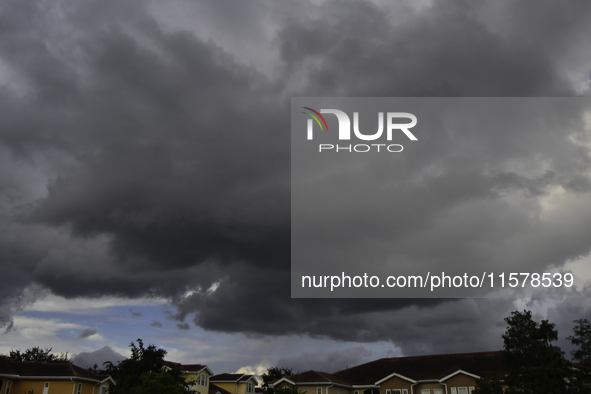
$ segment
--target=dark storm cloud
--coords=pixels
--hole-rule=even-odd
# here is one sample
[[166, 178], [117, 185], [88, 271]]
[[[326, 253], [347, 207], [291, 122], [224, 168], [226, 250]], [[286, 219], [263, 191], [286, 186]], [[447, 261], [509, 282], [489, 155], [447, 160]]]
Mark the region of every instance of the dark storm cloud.
[[[281, 51], [288, 73], [297, 73], [310, 82], [297, 95], [304, 96], [501, 96], [571, 95], [573, 90], [566, 83], [552, 58], [555, 47], [549, 47], [537, 40], [539, 30], [547, 29], [555, 33], [554, 42], [570, 39], [569, 33], [587, 21], [587, 17], [578, 14], [573, 26], [562, 26], [561, 30], [550, 24], [531, 28], [524, 27], [536, 40], [522, 40], [522, 25], [527, 26], [527, 18], [517, 21], [503, 18], [502, 22], [510, 24], [516, 37], [505, 37], [489, 29], [480, 17], [485, 17], [485, 5], [462, 1], [434, 2], [428, 10], [415, 11], [407, 5], [400, 5], [389, 13], [370, 2], [345, 1], [336, 6], [330, 1], [314, 7], [314, 17], [295, 19], [280, 32]], [[522, 8], [512, 1], [506, 11], [511, 16], [511, 6]], [[578, 3], [577, 8], [588, 9], [588, 4]]]
[[87, 338], [95, 334], [97, 334], [98, 331], [96, 329], [90, 328], [86, 328], [79, 334], [78, 338]]
[[[186, 318], [209, 330], [258, 334], [298, 334], [361, 341], [388, 340], [404, 342], [406, 352], [456, 350], [470, 342], [470, 351], [498, 346], [496, 319], [505, 314], [509, 303], [430, 300], [290, 300], [289, 295], [289, 97], [293, 95], [350, 96], [572, 95], [575, 91], [568, 74], [573, 57], [565, 56], [588, 35], [588, 2], [574, 2], [558, 7], [556, 2], [544, 2], [532, 18], [516, 20], [512, 15], [526, 12], [520, 2], [508, 2], [504, 9], [461, 1], [436, 2], [420, 11], [401, 4], [392, 9], [369, 2], [350, 1], [274, 6], [271, 14], [237, 12], [226, 17], [242, 23], [224, 25], [228, 32], [240, 31], [246, 40], [261, 36], [266, 24], [280, 26], [268, 44], [279, 55], [278, 78], [263, 75], [256, 66], [246, 66], [216, 44], [216, 35], [204, 40], [187, 31], [167, 27], [140, 2], [60, 2], [61, 6], [8, 0], [0, 13], [0, 76], [6, 81], [0, 92], [4, 115], [0, 120], [1, 160], [15, 170], [0, 173], [8, 186], [2, 189], [0, 254], [6, 286], [0, 288], [0, 321], [8, 322], [12, 312], [28, 299], [22, 290], [33, 282], [65, 297], [114, 295], [132, 297], [165, 296], [178, 306], [179, 329], [187, 327]], [[446, 162], [443, 171], [462, 174], [457, 185], [430, 182], [433, 208], [417, 219], [427, 224], [441, 202], [452, 206], [460, 199], [488, 194], [491, 184], [498, 188], [519, 188], [535, 196], [551, 181], [582, 194], [589, 190], [587, 151], [583, 147], [576, 160], [565, 161], [563, 165], [581, 168], [526, 178], [503, 172], [483, 180], [478, 168], [471, 172], [463, 160]], [[460, 310], [464, 324], [453, 324], [453, 320]], [[557, 261], [571, 256], [564, 250], [555, 256]], [[261, 29], [242, 22], [246, 17]], [[494, 341], [480, 333], [494, 333]]]
[[[329, 352], [325, 352], [321, 355], [313, 353], [305, 353], [293, 358], [285, 357], [281, 358], [277, 361], [277, 365], [287, 368], [291, 368], [294, 373], [306, 371], [311, 369], [316, 370], [334, 372], [347, 368], [349, 366], [353, 366], [368, 362], [375, 358], [372, 352], [360, 346], [354, 348]], [[392, 353], [392, 357], [396, 356]]]

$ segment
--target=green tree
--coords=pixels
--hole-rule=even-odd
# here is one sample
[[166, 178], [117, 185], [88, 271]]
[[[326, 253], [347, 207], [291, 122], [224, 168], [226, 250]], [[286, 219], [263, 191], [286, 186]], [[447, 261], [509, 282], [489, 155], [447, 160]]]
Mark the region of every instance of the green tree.
[[501, 380], [491, 374], [484, 374], [481, 378], [477, 380], [477, 384], [472, 394], [503, 394], [502, 384]]
[[580, 319], [573, 322], [577, 324], [573, 329], [574, 335], [567, 338], [577, 349], [571, 351], [573, 359], [586, 366], [591, 367], [591, 323], [586, 319]]
[[133, 387], [126, 393], [131, 394], [185, 394], [184, 386], [177, 383], [179, 383], [174, 376], [166, 372], [162, 371], [160, 372], [153, 372], [145, 373], [140, 376], [141, 384]]
[[538, 323], [532, 319], [532, 312], [525, 310], [523, 312], [513, 311], [510, 316], [504, 319], [507, 324], [506, 332], [502, 336], [504, 342], [503, 359], [506, 375], [503, 383], [508, 386], [507, 393], [537, 394], [557, 394], [569, 392], [569, 364], [564, 357], [564, 352], [558, 347], [551, 344], [559, 338], [555, 325], [545, 320]]
[[11, 350], [8, 356], [11, 360], [16, 361], [27, 362], [36, 361], [40, 362], [61, 363], [71, 363], [67, 353], [61, 353], [57, 355], [51, 353], [52, 348], [43, 349], [37, 346], [27, 349], [22, 352], [19, 350]]
[[196, 392], [191, 389], [192, 383], [185, 380], [179, 368], [177, 367], [169, 368], [165, 368], [164, 359], [167, 351], [151, 344], [144, 348], [143, 340], [137, 339], [137, 345], [133, 342], [130, 343], [131, 353], [131, 358], [122, 361], [115, 366], [110, 362], [103, 363], [105, 368], [103, 372], [110, 374], [115, 380], [117, 385], [111, 388], [110, 394], [160, 393], [181, 394], [192, 394]]
[[586, 319], [580, 319], [573, 322], [577, 324], [573, 328], [574, 335], [567, 337], [567, 338], [576, 349], [572, 350], [571, 354], [574, 360], [581, 364], [580, 365], [576, 372], [579, 391], [582, 393], [587, 393], [591, 392], [591, 323]]
[[264, 394], [272, 394], [276, 391], [273, 388], [269, 387], [269, 383], [280, 379], [283, 377], [293, 375], [293, 371], [291, 368], [287, 368], [275, 366], [268, 368], [266, 372], [262, 376], [263, 382], [262, 387]]
[[307, 392], [300, 389], [296, 386], [288, 387], [287, 386], [276, 390], [275, 391], [276, 394], [306, 394]]

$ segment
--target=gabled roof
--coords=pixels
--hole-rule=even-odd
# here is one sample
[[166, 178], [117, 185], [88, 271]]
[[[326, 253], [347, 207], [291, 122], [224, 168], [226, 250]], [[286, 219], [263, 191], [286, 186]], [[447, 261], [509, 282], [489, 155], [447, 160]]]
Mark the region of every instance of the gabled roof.
[[287, 376], [272, 383], [274, 385], [278, 384], [282, 381], [293, 384], [293, 383], [297, 384], [308, 383], [327, 384], [334, 383], [349, 386], [350, 384], [346, 381], [336, 375], [323, 372], [319, 371], [310, 370], [304, 372], [289, 376]]
[[213, 372], [206, 366], [208, 365], [196, 364], [183, 364], [170, 361], [164, 361], [165, 366], [172, 368], [173, 367], [177, 367], [182, 370], [180, 371], [189, 372], [193, 372], [197, 373], [202, 371], [205, 370], [211, 375], [213, 375]]
[[354, 385], [368, 385], [379, 384], [389, 378], [397, 375], [415, 381], [431, 379], [448, 379], [458, 373], [466, 373], [470, 375], [482, 376], [483, 373], [488, 372], [496, 376], [502, 377], [501, 352], [481, 352], [477, 353], [449, 354], [391, 358], [385, 358], [336, 372], [334, 375]]
[[394, 377], [414, 383], [427, 380], [443, 382], [459, 374], [463, 374], [476, 378], [488, 373], [501, 378], [503, 374], [501, 359], [501, 352], [482, 352], [478, 353], [449, 354], [391, 358], [385, 358], [336, 372], [332, 374], [312, 370], [281, 378], [271, 383], [273, 387], [283, 382], [293, 385], [300, 385], [313, 384], [317, 385], [328, 384], [342, 385], [352, 387], [374, 387]]
[[213, 383], [210, 383], [209, 386], [209, 393], [207, 394], [233, 394], [228, 391], [218, 386]]
[[243, 374], [237, 374], [224, 373], [216, 375], [215, 375], [210, 378], [210, 381], [219, 381], [217, 382], [226, 381], [236, 382], [239, 380], [245, 375]]
[[224, 373], [216, 375], [210, 377], [210, 382], [220, 382], [218, 383], [227, 382], [237, 383], [240, 382], [246, 382], [252, 379], [257, 386], [258, 382], [254, 376], [255, 375], [243, 374], [234, 374]]
[[43, 378], [68, 379], [89, 380], [97, 382], [102, 382], [110, 380], [112, 384], [115, 384], [114, 380], [108, 375], [97, 374], [88, 370], [75, 365], [71, 363], [58, 363], [36, 362], [24, 362], [14, 361], [4, 356], [0, 356], [0, 375], [12, 375], [16, 378], [29, 378], [27, 379]]

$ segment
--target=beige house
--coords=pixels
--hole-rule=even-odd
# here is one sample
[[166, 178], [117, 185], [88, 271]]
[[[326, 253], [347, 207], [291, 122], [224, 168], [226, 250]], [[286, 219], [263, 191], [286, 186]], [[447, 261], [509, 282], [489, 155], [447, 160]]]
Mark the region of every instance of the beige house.
[[199, 394], [208, 394], [210, 390], [210, 379], [213, 374], [211, 370], [206, 365], [198, 364], [183, 364], [165, 361], [165, 367], [169, 368], [178, 367], [181, 371], [185, 380], [192, 383], [192, 389], [196, 391]]
[[[231, 374], [225, 373], [223, 374], [215, 375], [211, 377], [211, 383], [216, 385], [215, 386], [219, 389], [223, 390], [232, 394], [255, 394], [255, 386], [259, 385], [254, 375], [242, 374]], [[222, 394], [226, 393], [220, 391]]]
[[115, 385], [115, 381], [108, 375], [102, 375], [94, 373], [70, 363], [23, 362], [13, 361], [5, 356], [0, 356], [0, 394], [24, 394], [33, 390], [37, 394], [106, 394], [111, 385]]
[[391, 358], [385, 358], [342, 370], [332, 374], [315, 371], [308, 371], [280, 379], [272, 383], [270, 387], [290, 389], [295, 387], [299, 391], [308, 394], [471, 394], [475, 388], [477, 380], [484, 375], [502, 378], [501, 352], [484, 352], [479, 353], [450, 354]]

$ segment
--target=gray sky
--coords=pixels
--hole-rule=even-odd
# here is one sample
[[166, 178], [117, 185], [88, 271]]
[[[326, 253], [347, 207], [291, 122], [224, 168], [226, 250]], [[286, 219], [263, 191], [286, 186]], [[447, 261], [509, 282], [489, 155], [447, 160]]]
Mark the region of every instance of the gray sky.
[[[7, 0], [0, 7], [0, 227], [0, 263], [2, 267], [0, 321], [7, 333], [0, 335], [0, 351], [54, 343], [55, 350], [86, 354], [107, 346], [121, 353], [137, 336], [168, 349], [175, 361], [209, 364], [216, 373], [258, 369], [280, 363], [297, 369], [336, 370], [338, 358], [350, 365], [385, 356], [500, 349], [504, 318], [511, 310], [528, 308], [558, 324], [561, 337], [569, 336], [573, 319], [591, 317], [588, 298], [561, 300], [449, 300], [380, 299], [302, 300], [290, 298], [290, 134], [289, 105], [291, 96], [575, 96], [589, 93], [591, 4], [585, 1], [528, 3], [516, 1], [265, 1], [172, 1], [168, 2], [68, 0], [27, 2]], [[519, 150], [508, 141], [452, 159], [440, 168], [454, 183], [431, 184], [430, 197], [417, 219], [433, 238], [424, 238], [423, 251], [454, 252], [440, 245], [432, 215], [447, 214], [466, 201], [481, 202], [492, 186], [522, 190], [529, 197], [513, 211], [499, 215], [492, 234], [479, 232], [473, 251], [476, 256], [489, 251], [495, 233], [538, 236], [528, 226], [540, 207], [551, 207], [553, 237], [538, 239], [544, 255], [560, 266], [584, 272], [589, 259], [589, 131], [582, 131], [570, 146], [559, 129], [551, 140], [535, 141]], [[552, 175], [530, 168], [485, 178], [487, 167], [552, 152]], [[458, 224], [471, 217], [470, 209], [453, 211]]]

